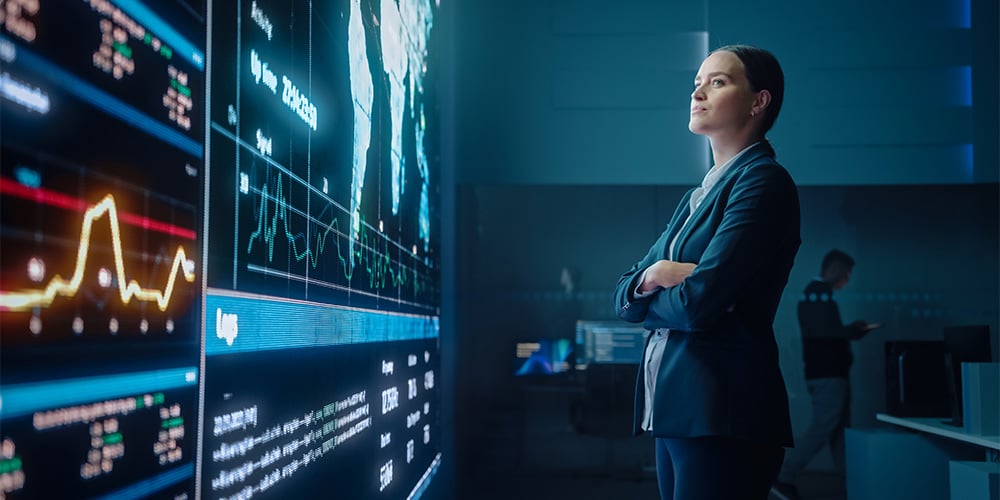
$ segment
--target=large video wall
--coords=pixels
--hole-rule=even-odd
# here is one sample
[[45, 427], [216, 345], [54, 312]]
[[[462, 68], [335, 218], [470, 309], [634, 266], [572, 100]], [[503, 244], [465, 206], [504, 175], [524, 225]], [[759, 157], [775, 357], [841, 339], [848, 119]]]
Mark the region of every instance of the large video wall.
[[0, 498], [417, 498], [425, 493], [442, 460], [440, 421], [438, 131], [434, 47], [436, 3], [418, 0], [10, 1], [0, 11], [0, 480]]

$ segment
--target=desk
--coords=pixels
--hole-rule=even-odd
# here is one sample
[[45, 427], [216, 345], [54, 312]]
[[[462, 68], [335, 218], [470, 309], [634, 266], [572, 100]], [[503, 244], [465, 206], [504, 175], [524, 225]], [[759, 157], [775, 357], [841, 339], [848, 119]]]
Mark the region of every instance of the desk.
[[[1000, 437], [973, 434], [944, 422], [945, 418], [923, 418], [899, 417], [880, 413], [875, 416], [878, 421], [889, 424], [895, 428], [847, 429], [845, 435], [848, 460], [847, 492], [849, 500], [897, 498], [936, 500], [945, 499], [995, 499], [994, 487], [999, 469]], [[982, 454], [985, 449], [986, 455], [985, 462]]]
[[[964, 432], [961, 427], [957, 427], [943, 422], [944, 418], [918, 418], [898, 417], [882, 413], [878, 413], [875, 418], [879, 421], [951, 439], [985, 447], [994, 450], [1000, 451], [1000, 436], [983, 436]], [[996, 461], [996, 451], [987, 450], [988, 458], [992, 456], [992, 461]]]

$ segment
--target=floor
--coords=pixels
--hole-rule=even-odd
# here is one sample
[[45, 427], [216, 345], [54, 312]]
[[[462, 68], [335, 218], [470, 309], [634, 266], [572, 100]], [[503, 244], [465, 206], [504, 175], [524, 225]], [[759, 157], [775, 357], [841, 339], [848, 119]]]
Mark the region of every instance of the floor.
[[[655, 500], [660, 497], [656, 481], [652, 439], [648, 434], [634, 438], [626, 431], [613, 435], [588, 432], [588, 429], [629, 429], [630, 413], [612, 414], [579, 412], [578, 419], [569, 418], [576, 394], [541, 389], [525, 392], [525, 407], [532, 410], [525, 414], [521, 425], [504, 425], [499, 416], [497, 422], [485, 422], [483, 427], [494, 431], [476, 435], [476, 453], [466, 457], [456, 482], [458, 500], [591, 500]], [[830, 472], [806, 470], [796, 483], [804, 500], [846, 500], [846, 486], [842, 478]], [[519, 420], [516, 415], [508, 420]]]
[[[517, 473], [512, 478], [482, 477], [475, 498], [482, 500], [506, 499], [529, 500], [559, 500], [563, 499], [584, 500], [624, 500], [655, 499], [659, 498], [654, 472], [645, 471], [621, 471], [613, 473], [596, 471], [591, 473], [579, 472], [566, 472], [542, 474], [536, 473]], [[797, 484], [804, 500], [846, 500], [846, 491], [842, 480], [832, 473], [806, 471], [801, 476]]]
[[800, 493], [804, 500], [846, 500], [846, 487], [842, 477], [831, 472], [805, 471], [800, 476], [796, 483]]

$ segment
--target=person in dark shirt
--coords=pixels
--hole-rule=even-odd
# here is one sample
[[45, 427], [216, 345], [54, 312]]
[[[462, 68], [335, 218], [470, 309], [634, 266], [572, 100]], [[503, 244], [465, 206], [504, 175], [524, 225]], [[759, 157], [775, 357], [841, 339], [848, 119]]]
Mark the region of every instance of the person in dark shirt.
[[849, 371], [853, 360], [850, 341], [862, 338], [869, 332], [880, 325], [859, 320], [845, 325], [841, 319], [839, 308], [833, 297], [833, 292], [847, 285], [855, 264], [853, 258], [840, 250], [831, 250], [823, 259], [820, 276], [812, 280], [806, 287], [798, 304], [798, 317], [802, 338], [806, 385], [812, 399], [813, 416], [807, 432], [796, 440], [797, 446], [787, 454], [776, 482], [771, 491], [772, 497], [781, 500], [794, 500], [800, 498], [794, 483], [798, 474], [825, 444], [829, 444], [837, 473], [844, 474], [844, 430], [849, 423], [851, 396], [849, 382]]

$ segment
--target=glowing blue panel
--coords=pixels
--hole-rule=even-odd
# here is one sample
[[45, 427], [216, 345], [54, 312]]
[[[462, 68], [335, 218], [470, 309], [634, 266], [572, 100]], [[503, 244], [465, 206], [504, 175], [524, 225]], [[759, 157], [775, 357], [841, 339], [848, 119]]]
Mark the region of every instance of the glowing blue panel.
[[0, 417], [7, 419], [41, 410], [70, 405], [86, 403], [112, 398], [125, 397], [145, 392], [167, 390], [196, 384], [198, 371], [196, 366], [172, 369], [116, 375], [90, 377], [49, 382], [29, 383], [4, 387], [0, 409]]
[[971, 66], [962, 66], [957, 68], [956, 81], [958, 86], [959, 96], [959, 106], [972, 107], [972, 70]]
[[204, 70], [205, 55], [184, 37], [141, 2], [137, 0], [113, 0], [115, 4], [141, 24], [146, 26], [169, 46], [173, 47], [177, 54], [193, 63], [200, 70]]
[[297, 301], [240, 296], [223, 296], [211, 294], [206, 297], [206, 356], [249, 352], [407, 340], [438, 337], [439, 323], [437, 317], [379, 312], [343, 306], [335, 306]]

